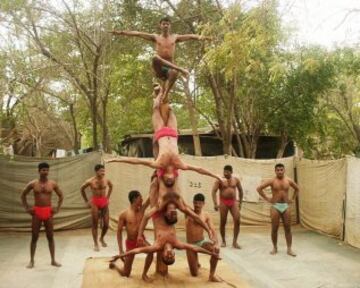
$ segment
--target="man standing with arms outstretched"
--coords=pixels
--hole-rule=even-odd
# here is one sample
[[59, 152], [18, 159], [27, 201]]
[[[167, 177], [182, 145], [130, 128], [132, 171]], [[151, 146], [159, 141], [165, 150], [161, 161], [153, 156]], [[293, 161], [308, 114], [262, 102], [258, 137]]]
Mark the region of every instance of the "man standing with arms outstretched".
[[[100, 240], [102, 247], [108, 247], [104, 240], [104, 237], [108, 229], [109, 225], [109, 207], [108, 209], [110, 195], [111, 195], [113, 186], [110, 180], [105, 178], [105, 168], [102, 164], [97, 164], [94, 169], [96, 174], [95, 176], [85, 181], [81, 188], [80, 188], [82, 196], [85, 201], [91, 209], [92, 223], [92, 234], [94, 242], [94, 250], [99, 252], [98, 237], [98, 226], [99, 218], [103, 219], [101, 235]], [[90, 187], [92, 194], [92, 199], [89, 201], [86, 195], [86, 191], [85, 191], [87, 187]]]
[[183, 74], [187, 79], [189, 76], [189, 71], [174, 64], [175, 47], [177, 43], [192, 40], [208, 40], [211, 38], [193, 34], [179, 35], [171, 33], [171, 21], [169, 17], [165, 17], [160, 20], [160, 27], [161, 33], [160, 35], [134, 31], [112, 31], [111, 33], [115, 35], [133, 36], [141, 38], [155, 43], [155, 49], [156, 53], [152, 60], [152, 66], [155, 73], [156, 77], [164, 81], [164, 89], [162, 99], [164, 103], [168, 103], [168, 94], [176, 80], [179, 72]]
[[[31, 260], [27, 267], [28, 268], [34, 268], [34, 258], [37, 242], [39, 235], [41, 224], [44, 223], [45, 230], [51, 256], [51, 265], [58, 267], [62, 265], [55, 261], [55, 246], [53, 234], [53, 215], [58, 213], [63, 201], [63, 194], [56, 182], [48, 179], [49, 169], [49, 164], [44, 162], [38, 165], [39, 178], [28, 183], [23, 191], [21, 195], [21, 199], [26, 211], [32, 216], [32, 226], [31, 253]], [[32, 190], [34, 193], [34, 198], [35, 202], [32, 208], [27, 204], [27, 195]], [[58, 203], [56, 208], [53, 208], [51, 204], [51, 197], [54, 190], [58, 197]]]
[[[273, 245], [273, 249], [270, 254], [275, 255], [278, 251], [277, 245], [278, 231], [280, 221], [280, 217], [282, 220], [284, 225], [285, 235], [287, 246], [287, 254], [291, 256], [297, 256], [291, 249], [292, 244], [291, 223], [291, 216], [290, 212], [289, 203], [292, 203], [299, 193], [299, 189], [296, 183], [291, 179], [285, 176], [285, 168], [283, 164], [279, 163], [275, 165], [275, 171], [276, 177], [270, 180], [266, 181], [257, 188], [257, 191], [263, 199], [272, 204], [271, 211], [270, 210], [271, 216], [272, 227], [271, 236]], [[268, 187], [271, 187], [272, 193], [272, 197], [271, 199], [266, 196], [263, 190]], [[291, 186], [294, 190], [293, 200], [289, 200], [289, 189]]]
[[[233, 218], [234, 227], [233, 242], [232, 247], [237, 249], [241, 249], [240, 245], [237, 242], [238, 237], [240, 229], [240, 208], [242, 203], [243, 197], [243, 192], [242, 187], [240, 181], [237, 177], [232, 176], [233, 168], [229, 165], [224, 166], [224, 178], [215, 182], [212, 190], [212, 194], [214, 206], [215, 211], [220, 211], [220, 231], [222, 239], [221, 247], [226, 247], [225, 229], [227, 218], [229, 210]], [[217, 199], [216, 194], [219, 189], [220, 191], [220, 204]], [[236, 190], [238, 190], [238, 201], [236, 198]]]

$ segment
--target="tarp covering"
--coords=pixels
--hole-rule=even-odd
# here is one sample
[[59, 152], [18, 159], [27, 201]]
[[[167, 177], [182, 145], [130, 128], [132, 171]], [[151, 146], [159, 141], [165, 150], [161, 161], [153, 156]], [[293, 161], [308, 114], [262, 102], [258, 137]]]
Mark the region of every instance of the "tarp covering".
[[342, 237], [344, 219], [343, 221], [343, 201], [345, 196], [346, 186], [346, 159], [327, 161], [315, 161], [303, 159], [296, 162], [298, 181], [300, 188], [299, 200], [300, 212], [300, 218], [301, 224], [307, 228], [328, 234], [340, 238]]
[[[63, 205], [59, 213], [54, 218], [55, 229], [73, 229], [87, 227], [91, 226], [91, 220], [89, 210], [84, 203], [80, 193], [80, 186], [86, 179], [94, 175], [94, 166], [101, 161], [101, 153], [91, 153], [78, 156], [53, 160], [48, 160], [24, 157], [17, 157], [12, 160], [2, 157], [0, 159], [0, 229], [31, 230], [31, 216], [25, 212], [20, 199], [21, 193], [27, 183], [34, 179], [38, 178], [38, 171], [37, 166], [39, 162], [45, 161], [49, 163], [50, 167], [49, 179], [56, 180], [64, 194], [64, 200]], [[28, 203], [33, 206], [33, 193], [28, 193]], [[52, 204], [56, 207], [57, 197], [53, 192], [52, 199]]]
[[[233, 166], [234, 176], [238, 176], [243, 183], [243, 187], [246, 201], [242, 206], [241, 217], [242, 224], [263, 225], [270, 223], [270, 205], [258, 197], [256, 190], [256, 186], [264, 180], [274, 177], [274, 164], [281, 162], [286, 166], [288, 176], [293, 178], [294, 164], [293, 158], [288, 158], [273, 160], [252, 160], [221, 156], [215, 157], [196, 157], [184, 155], [182, 159], [187, 163], [205, 168], [218, 175], [222, 175], [224, 166], [228, 164]], [[114, 185], [114, 193], [112, 197], [110, 209], [112, 219], [116, 221], [118, 216], [121, 211], [129, 206], [129, 202], [127, 198], [128, 192], [132, 190], [139, 190], [145, 198], [148, 194], [150, 182], [150, 177], [153, 172], [150, 168], [138, 165], [132, 165], [121, 163], [108, 163], [106, 166], [107, 175]], [[203, 193], [206, 198], [206, 203], [205, 210], [211, 214], [215, 224], [219, 224], [219, 213], [214, 211], [212, 201], [211, 192], [215, 179], [207, 176], [200, 175], [194, 172], [186, 171], [181, 171], [179, 178], [179, 185], [181, 193], [187, 203], [191, 205], [193, 197], [196, 193]], [[296, 209], [292, 207], [292, 220], [294, 224], [296, 220]], [[229, 225], [231, 225], [231, 215], [228, 215]], [[113, 158], [109, 155], [104, 155], [106, 159]]]
[[359, 175], [360, 169], [360, 159], [352, 158], [347, 158], [347, 191], [346, 195], [345, 224], [345, 241], [351, 245], [360, 248], [360, 179]]

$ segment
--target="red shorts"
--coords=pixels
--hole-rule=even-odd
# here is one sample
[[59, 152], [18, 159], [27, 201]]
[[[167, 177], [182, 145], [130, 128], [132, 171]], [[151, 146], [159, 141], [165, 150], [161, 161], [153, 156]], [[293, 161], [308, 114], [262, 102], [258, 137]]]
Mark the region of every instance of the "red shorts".
[[51, 206], [34, 206], [33, 208], [34, 214], [38, 219], [42, 221], [46, 221], [50, 219], [52, 216], [52, 210]]
[[151, 220], [155, 220], [163, 215], [162, 214], [162, 213], [158, 211], [156, 212], [153, 214], [152, 214], [151, 218], [153, 219]]
[[156, 131], [154, 135], [155, 141], [158, 141], [160, 138], [165, 137], [170, 137], [177, 138], [178, 136], [177, 131], [175, 129], [168, 127], [164, 127]]
[[[165, 169], [161, 168], [160, 168], [156, 170], [157, 177], [160, 178], [165, 174]], [[178, 174], [178, 169], [174, 169], [173, 172], [174, 176], [177, 177], [178, 177], [179, 173]]]
[[[137, 242], [137, 240], [132, 240], [126, 239], [125, 242], [126, 248], [126, 252], [134, 249], [138, 247]], [[145, 240], [145, 236], [143, 236], [144, 241]]]
[[230, 199], [220, 198], [221, 203], [222, 203], [228, 207], [230, 208], [235, 204], [236, 200], [237, 199]]
[[93, 196], [92, 199], [92, 203], [96, 206], [97, 206], [98, 209], [102, 209], [106, 207], [109, 203], [108, 198], [103, 196], [99, 197], [97, 196]]

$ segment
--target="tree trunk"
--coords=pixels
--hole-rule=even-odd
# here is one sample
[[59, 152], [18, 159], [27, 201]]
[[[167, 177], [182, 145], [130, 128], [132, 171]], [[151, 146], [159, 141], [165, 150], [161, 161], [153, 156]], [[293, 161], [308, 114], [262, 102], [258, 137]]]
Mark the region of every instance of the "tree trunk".
[[194, 151], [196, 156], [202, 156], [202, 152], [200, 138], [197, 128], [197, 116], [196, 112], [194, 108], [194, 104], [192, 100], [188, 82], [183, 82], [184, 90], [186, 97], [186, 103], [188, 108], [191, 125], [193, 138], [194, 147]]
[[79, 154], [80, 144], [79, 142], [78, 131], [75, 115], [74, 109], [74, 105], [72, 102], [69, 106], [70, 114], [72, 122], [72, 124], [74, 131], [74, 144], [73, 149], [74, 147], [75, 154]]
[[91, 101], [91, 113], [92, 127], [92, 131], [93, 135], [92, 136], [92, 145], [94, 150], [98, 150], [99, 146], [98, 144], [97, 125], [97, 110], [96, 103], [93, 102], [95, 101]]
[[282, 132], [281, 134], [281, 138], [280, 145], [277, 152], [276, 158], [282, 158], [284, 155], [285, 150], [288, 143], [288, 136], [286, 132]]

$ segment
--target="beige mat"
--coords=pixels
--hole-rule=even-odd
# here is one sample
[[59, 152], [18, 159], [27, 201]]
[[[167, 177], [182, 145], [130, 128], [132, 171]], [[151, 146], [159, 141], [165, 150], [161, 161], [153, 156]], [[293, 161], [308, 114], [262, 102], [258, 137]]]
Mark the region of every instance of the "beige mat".
[[240, 275], [236, 275], [224, 261], [220, 261], [217, 270], [217, 274], [225, 281], [221, 283], [213, 283], [208, 281], [208, 266], [209, 264], [208, 257], [201, 255], [200, 262], [203, 266], [200, 270], [199, 277], [193, 277], [190, 276], [185, 256], [181, 255], [177, 255], [176, 261], [174, 265], [169, 267], [169, 277], [164, 277], [154, 274], [155, 262], [150, 269], [149, 275], [154, 281], [148, 284], [141, 279], [142, 268], [143, 269], [144, 258], [140, 256], [135, 259], [133, 266], [132, 274], [130, 278], [122, 277], [115, 271], [108, 268], [108, 264], [109, 258], [90, 258], [86, 260], [83, 275], [83, 279], [82, 288], [94, 288], [101, 287], [112, 288], [127, 287], [131, 288], [140, 287], [142, 288], [147, 287], [151, 288], [156, 287], [187, 287], [196, 288], [200, 287], [217, 288], [228, 287], [247, 288], [251, 287], [243, 280], [242, 280]]

